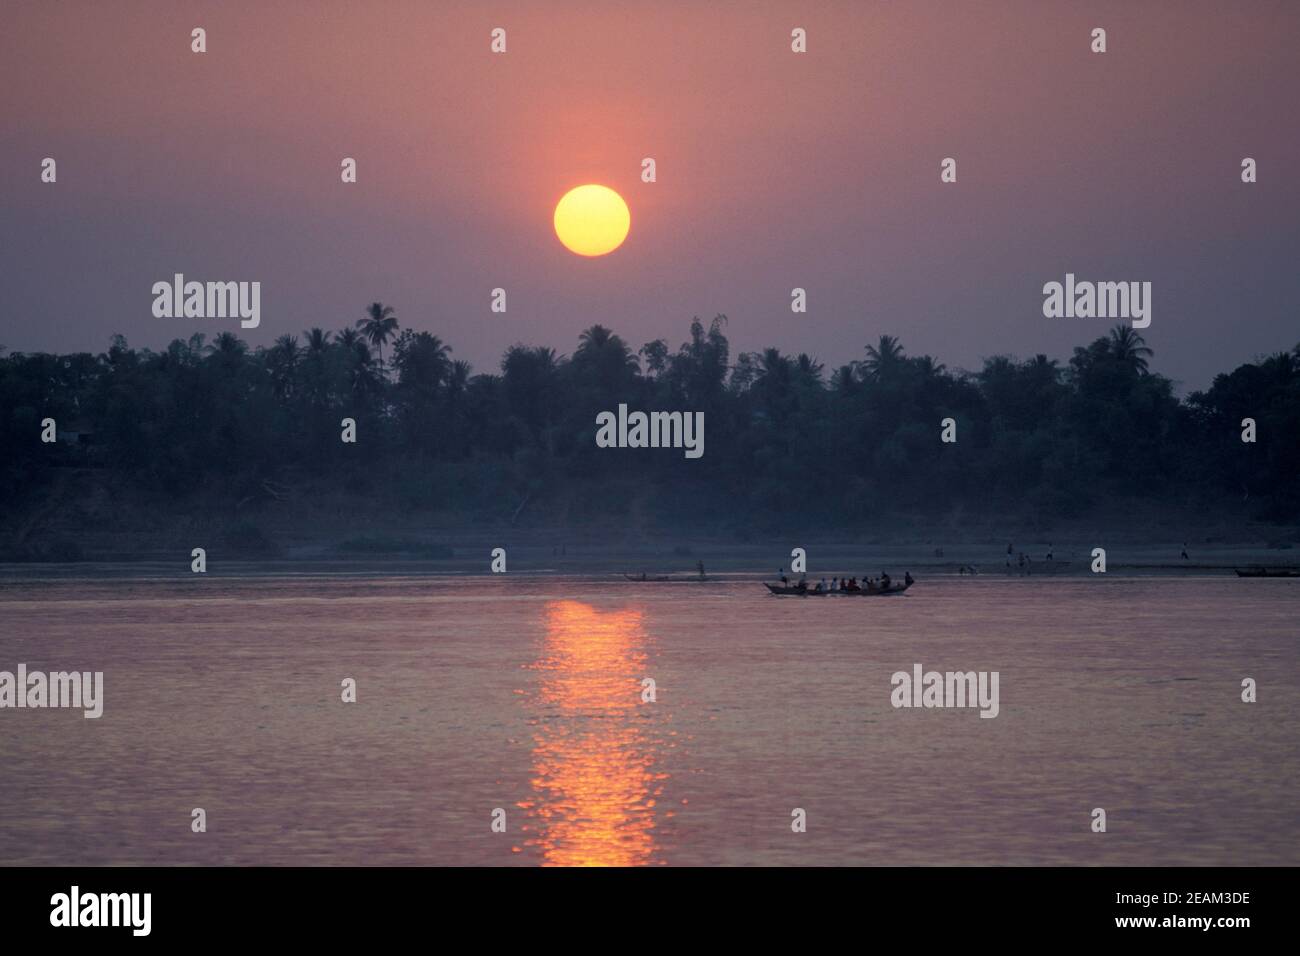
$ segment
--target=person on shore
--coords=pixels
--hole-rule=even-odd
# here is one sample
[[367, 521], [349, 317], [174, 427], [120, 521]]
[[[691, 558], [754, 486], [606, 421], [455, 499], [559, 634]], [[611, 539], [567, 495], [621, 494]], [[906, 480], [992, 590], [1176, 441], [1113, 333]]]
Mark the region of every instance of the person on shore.
[[782, 566], [778, 572], [780, 580], [783, 586], [788, 586], [789, 582]]
[[914, 581], [909, 571], [906, 571], [904, 580], [905, 586], [910, 586]]
[[1189, 560], [1189, 556], [1187, 550], [1187, 545], [1184, 541], [1182, 548], [1181, 556], [1182, 560]]
[[705, 568], [703, 564], [702, 560], [697, 562], [697, 568], [699, 580], [705, 580]]
[[889, 574], [886, 572], [882, 572], [881, 579], [881, 584], [882, 590], [888, 590], [890, 586], [891, 580]]
[[1054, 560], [1053, 547], [1051, 543], [1049, 545], [1045, 560], [1050, 562]]

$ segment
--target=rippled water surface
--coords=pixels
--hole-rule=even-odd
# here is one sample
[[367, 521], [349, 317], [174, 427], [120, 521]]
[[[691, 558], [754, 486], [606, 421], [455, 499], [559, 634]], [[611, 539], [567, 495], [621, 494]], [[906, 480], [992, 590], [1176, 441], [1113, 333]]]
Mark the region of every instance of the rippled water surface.
[[[105, 671], [104, 717], [93, 721], [69, 710], [0, 710], [0, 858], [3, 863], [478, 864], [1300, 864], [1300, 581], [1205, 578], [930, 579], [902, 598], [770, 598], [756, 583], [637, 584], [576, 578], [453, 579], [308, 576], [304, 577], [0, 581], [0, 669]], [[973, 709], [893, 709], [890, 674], [913, 668], [1000, 672], [1000, 715], [986, 720]], [[1106, 808], [1108, 833], [1090, 832], [1092, 808]], [[1241, 702], [1242, 678], [1258, 681], [1258, 703]], [[192, 808], [207, 810], [207, 833], [190, 832]], [[358, 703], [340, 701], [340, 682], [356, 679]], [[792, 809], [806, 810], [807, 833], [791, 832]], [[506, 833], [492, 832], [493, 809], [504, 809]]]

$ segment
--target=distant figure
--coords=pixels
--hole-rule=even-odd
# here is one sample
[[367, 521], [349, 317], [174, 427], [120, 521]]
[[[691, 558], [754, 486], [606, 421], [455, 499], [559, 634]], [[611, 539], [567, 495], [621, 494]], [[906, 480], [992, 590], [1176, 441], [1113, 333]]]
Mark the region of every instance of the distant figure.
[[1009, 542], [1007, 548], [1007, 555], [1009, 556], [1013, 554], [1013, 548], [1012, 543]]
[[705, 580], [705, 568], [703, 564], [702, 560], [697, 562], [697, 566], [698, 576], [700, 580]]
[[910, 571], [907, 571], [904, 578], [905, 586], [910, 586], [914, 580], [910, 574]]
[[962, 564], [959, 568], [959, 575], [966, 575], [966, 566]]
[[887, 572], [882, 572], [881, 581], [881, 586], [883, 590], [889, 590], [891, 579]]
[[1181, 555], [1182, 560], [1190, 560], [1187, 552], [1187, 545], [1185, 541], [1183, 544]]
[[1049, 547], [1046, 556], [1045, 561], [1054, 561], [1053, 548], [1051, 543], [1049, 543]]
[[782, 566], [779, 570], [779, 580], [782, 582], [783, 586], [788, 586], [788, 579], [784, 572], [784, 568]]

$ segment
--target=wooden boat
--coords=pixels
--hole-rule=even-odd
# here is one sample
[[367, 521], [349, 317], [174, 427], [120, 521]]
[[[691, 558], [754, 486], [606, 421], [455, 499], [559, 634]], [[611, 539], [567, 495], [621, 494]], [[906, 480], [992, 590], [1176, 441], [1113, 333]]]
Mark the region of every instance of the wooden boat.
[[889, 596], [901, 594], [910, 588], [912, 583], [892, 584], [888, 589], [874, 588], [861, 588], [855, 591], [827, 590], [819, 591], [812, 587], [793, 585], [775, 585], [765, 582], [765, 586], [772, 594], [781, 596], [822, 597], [834, 596], [839, 597], [879, 596]]
[[1288, 578], [1300, 577], [1300, 569], [1292, 568], [1273, 568], [1258, 567], [1245, 569], [1234, 569], [1237, 576], [1245, 578], [1265, 577]]

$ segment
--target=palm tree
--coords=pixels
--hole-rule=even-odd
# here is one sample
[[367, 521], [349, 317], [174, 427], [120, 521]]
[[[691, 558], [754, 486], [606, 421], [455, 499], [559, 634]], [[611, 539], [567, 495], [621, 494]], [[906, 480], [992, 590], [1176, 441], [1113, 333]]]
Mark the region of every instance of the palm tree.
[[468, 362], [461, 360], [456, 360], [450, 363], [445, 385], [447, 395], [452, 404], [456, 404], [465, 391], [473, 368]]
[[877, 346], [868, 345], [865, 349], [866, 359], [862, 366], [867, 377], [874, 380], [886, 379], [892, 376], [901, 364], [903, 359], [903, 349], [897, 337], [887, 335], [881, 335]]
[[911, 360], [915, 368], [922, 373], [923, 376], [928, 378], [939, 376], [946, 372], [946, 365], [938, 362], [930, 355], [925, 355]]
[[856, 392], [858, 384], [858, 376], [857, 363], [851, 363], [840, 366], [832, 375], [830, 385], [831, 389], [840, 396], [850, 395]]
[[810, 385], [820, 385], [824, 367], [823, 363], [818, 362], [805, 353], [800, 353], [796, 359], [796, 365], [798, 376], [801, 382]]
[[330, 341], [331, 333], [318, 327], [314, 327], [306, 333], [307, 352], [317, 355], [324, 352], [328, 347]]
[[267, 365], [272, 377], [275, 394], [280, 398], [292, 393], [294, 379], [301, 354], [296, 335], [286, 334], [276, 339], [275, 343], [267, 354]]
[[601, 325], [593, 325], [579, 335], [579, 346], [573, 355], [572, 366], [579, 379], [607, 392], [624, 391], [639, 372], [639, 360], [622, 338]]
[[365, 316], [357, 321], [356, 325], [372, 345], [378, 347], [380, 364], [383, 364], [383, 347], [397, 332], [399, 325], [394, 309], [379, 302], [374, 302], [367, 307]]
[[208, 354], [219, 356], [228, 360], [243, 355], [247, 349], [247, 345], [233, 333], [226, 331], [218, 334], [210, 345], [206, 346], [205, 350]]
[[349, 385], [354, 395], [364, 403], [370, 398], [379, 394], [383, 384], [377, 372], [377, 367], [367, 343], [359, 340], [353, 342], [348, 353], [349, 369]]
[[1148, 370], [1148, 358], [1154, 354], [1152, 349], [1147, 347], [1141, 334], [1130, 326], [1119, 324], [1110, 331], [1110, 342], [1112, 355], [1119, 363], [1128, 365], [1139, 374], [1146, 374]]
[[453, 351], [436, 336], [424, 331], [416, 333], [407, 328], [395, 344], [394, 365], [398, 373], [400, 385], [408, 390], [413, 388], [433, 393], [444, 380], [450, 364], [449, 354]]

